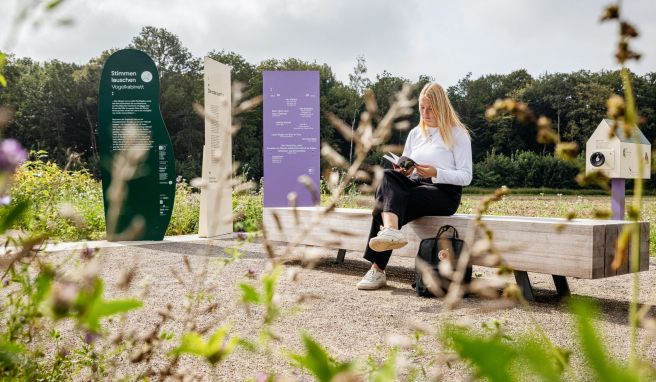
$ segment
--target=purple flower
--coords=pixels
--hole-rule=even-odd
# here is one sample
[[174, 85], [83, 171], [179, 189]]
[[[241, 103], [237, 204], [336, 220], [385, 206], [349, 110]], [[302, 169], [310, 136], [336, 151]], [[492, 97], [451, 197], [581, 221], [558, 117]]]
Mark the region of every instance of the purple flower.
[[11, 198], [9, 195], [5, 195], [5, 196], [0, 197], [0, 206], [2, 206], [9, 205], [11, 202]]
[[19, 165], [27, 159], [28, 153], [18, 141], [14, 139], [4, 139], [0, 144], [0, 171], [9, 172], [14, 172]]
[[96, 252], [96, 249], [88, 247], [84, 247], [81, 252], [81, 255], [80, 255], [83, 260], [89, 260], [93, 258]]
[[87, 345], [91, 345], [99, 336], [98, 334], [91, 332], [87, 331], [85, 334], [85, 336], [84, 340]]

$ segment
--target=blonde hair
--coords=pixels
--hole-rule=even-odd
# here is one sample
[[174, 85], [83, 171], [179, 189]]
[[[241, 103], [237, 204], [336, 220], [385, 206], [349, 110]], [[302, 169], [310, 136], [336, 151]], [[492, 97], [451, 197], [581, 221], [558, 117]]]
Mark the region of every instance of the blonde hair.
[[[427, 83], [420, 92], [419, 100], [427, 101], [432, 112], [437, 122], [437, 127], [439, 132], [446, 147], [450, 149], [453, 145], [453, 128], [461, 128], [471, 140], [469, 132], [465, 125], [461, 122], [456, 112], [453, 108], [442, 86], [436, 83]], [[419, 126], [423, 136], [428, 137], [428, 127], [421, 116]]]

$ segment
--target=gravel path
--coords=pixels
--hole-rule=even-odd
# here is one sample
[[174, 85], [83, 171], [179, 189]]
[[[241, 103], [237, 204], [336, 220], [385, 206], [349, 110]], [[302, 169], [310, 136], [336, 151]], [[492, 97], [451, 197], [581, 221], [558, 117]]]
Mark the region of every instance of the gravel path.
[[[320, 260], [314, 269], [302, 268], [298, 262], [289, 264], [279, 282], [278, 291], [283, 314], [272, 327], [279, 339], [272, 346], [272, 355], [239, 350], [213, 369], [199, 361], [185, 356], [181, 364], [186, 373], [208, 380], [238, 381], [254, 378], [260, 373], [268, 371], [294, 377], [301, 381], [312, 380], [307, 374], [291, 366], [284, 351], [301, 352], [300, 332], [307, 332], [328, 349], [331, 355], [340, 360], [352, 359], [365, 360], [370, 356], [380, 360], [390, 349], [388, 342], [391, 334], [409, 335], [413, 321], [438, 329], [446, 320], [469, 323], [474, 326], [494, 319], [499, 320], [510, 334], [536, 332], [531, 317], [536, 320], [555, 345], [573, 349], [572, 364], [576, 370], [582, 367], [566, 305], [558, 300], [550, 276], [530, 275], [537, 294], [537, 301], [526, 307], [519, 306], [503, 310], [489, 310], [490, 301], [479, 298], [467, 298], [456, 310], [448, 311], [440, 300], [416, 297], [410, 286], [413, 278], [413, 259], [392, 257], [388, 270], [388, 288], [376, 291], [359, 291], [354, 286], [369, 267], [358, 252], [348, 252], [344, 264], [333, 265], [334, 251], [322, 249]], [[260, 309], [245, 310], [239, 302], [239, 283], [250, 280], [246, 275], [251, 268], [258, 279], [268, 264], [262, 244], [241, 242], [230, 239], [209, 241], [199, 239], [179, 242], [170, 241], [154, 244], [105, 248], [98, 255], [101, 274], [107, 282], [106, 294], [114, 298], [142, 294], [148, 284], [144, 308], [127, 316], [127, 326], [143, 334], [158, 320], [157, 311], [170, 303], [174, 306], [173, 314], [180, 319], [183, 315], [183, 303], [189, 290], [177, 281], [170, 270], [175, 270], [188, 285], [193, 279], [185, 269], [183, 258], [186, 254], [194, 271], [198, 271], [209, 261], [209, 270], [206, 285], [218, 288], [207, 298], [220, 304], [217, 310], [196, 317], [201, 327], [215, 319], [233, 323], [235, 332], [256, 341], [261, 327], [263, 314]], [[632, 276], [628, 275], [599, 280], [568, 279], [573, 294], [592, 297], [600, 304], [602, 311], [598, 323], [612, 352], [623, 360], [627, 358], [629, 337], [628, 310]], [[425, 336], [418, 342], [425, 350], [425, 355], [418, 355], [409, 350], [405, 351], [405, 358], [412, 359], [425, 366], [429, 373], [442, 373], [446, 381], [466, 380], [467, 370], [463, 365], [431, 367], [430, 363], [442, 350], [436, 339]], [[649, 272], [640, 273], [641, 287], [640, 302], [654, 302], [656, 281], [655, 262], [651, 259]], [[222, 268], [218, 261], [226, 256], [226, 250], [236, 247], [245, 252], [244, 257]], [[136, 267], [134, 280], [127, 291], [116, 287], [125, 271]], [[120, 374], [135, 374], [134, 370], [127, 360], [121, 360]], [[172, 323], [163, 328], [177, 335], [184, 330], [181, 323]], [[650, 344], [646, 349], [646, 357], [653, 362], [656, 358], [656, 348]], [[485, 277], [491, 276], [495, 270], [475, 267]], [[121, 322], [107, 324], [110, 332], [117, 330]], [[648, 336], [642, 328], [639, 335], [642, 341]], [[61, 251], [53, 256], [65, 256], [71, 252]], [[584, 372], [579, 371], [578, 375], [586, 379]]]

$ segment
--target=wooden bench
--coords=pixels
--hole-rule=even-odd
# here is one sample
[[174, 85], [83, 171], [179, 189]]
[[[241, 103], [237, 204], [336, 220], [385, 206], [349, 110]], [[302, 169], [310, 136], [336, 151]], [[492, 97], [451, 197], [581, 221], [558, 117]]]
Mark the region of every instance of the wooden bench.
[[[528, 276], [528, 272], [552, 275], [559, 295], [563, 296], [570, 295], [566, 277], [596, 279], [629, 273], [631, 268], [628, 253], [625, 261], [618, 270], [611, 269], [617, 238], [623, 227], [629, 223], [625, 221], [581, 219], [545, 218], [500, 216], [484, 216], [482, 220], [493, 233], [495, 247], [505, 249], [501, 255], [504, 262], [511, 267], [526, 299], [533, 300], [533, 293]], [[316, 207], [295, 208], [264, 208], [263, 221], [269, 240], [338, 249], [337, 263], [343, 262], [346, 250], [364, 251], [371, 223], [371, 210], [338, 208], [317, 221], [320, 209]], [[429, 216], [420, 218], [402, 227], [410, 244], [393, 252], [395, 256], [415, 257], [421, 239], [434, 236], [438, 228], [446, 224], [454, 226], [467, 242], [472, 239], [463, 237], [475, 223], [473, 215], [457, 214], [449, 217]], [[649, 266], [649, 222], [640, 222], [640, 247], [639, 270], [644, 272]], [[479, 258], [472, 264], [488, 266]], [[306, 234], [301, 234], [307, 227], [312, 227]]]

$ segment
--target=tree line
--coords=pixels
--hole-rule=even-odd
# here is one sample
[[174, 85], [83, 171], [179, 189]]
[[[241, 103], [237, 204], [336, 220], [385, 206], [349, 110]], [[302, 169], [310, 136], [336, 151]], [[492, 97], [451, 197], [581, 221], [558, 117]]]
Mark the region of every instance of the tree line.
[[[547, 73], [534, 77], [524, 70], [517, 70], [507, 74], [492, 74], [474, 78], [469, 74], [447, 90], [453, 105], [472, 133], [474, 162], [482, 162], [491, 153], [509, 155], [521, 151], [529, 151], [541, 155], [549, 155], [553, 148], [536, 143], [534, 130], [509, 117], [487, 122], [484, 115], [486, 108], [499, 98], [512, 97], [527, 103], [537, 114], [549, 117], [564, 140], [576, 141], [583, 150], [585, 142], [606, 113], [606, 100], [612, 94], [623, 94], [619, 71], [556, 73]], [[103, 52], [83, 65], [55, 60], [41, 62], [9, 55], [4, 74], [10, 86], [0, 89], [0, 105], [8, 105], [16, 112], [4, 136], [17, 138], [32, 150], [46, 150], [50, 158], [61, 164], [66, 162], [70, 151], [80, 153], [86, 167], [97, 174], [98, 156], [96, 143], [98, 87], [103, 64], [115, 49]], [[351, 144], [331, 127], [325, 116], [326, 112], [332, 112], [349, 124], [356, 123], [364, 107], [362, 95], [366, 89], [372, 89], [382, 113], [387, 111], [396, 94], [404, 84], [414, 85], [415, 97], [423, 85], [434, 78], [424, 74], [414, 81], [385, 72], [368, 79], [365, 59], [359, 56], [348, 83], [339, 82], [329, 65], [294, 58], [265, 60], [257, 64], [250, 63], [240, 54], [223, 50], [212, 50], [206, 55], [232, 67], [232, 82], [243, 84], [243, 97], [248, 98], [262, 94], [262, 72], [266, 70], [316, 70], [320, 72], [321, 139], [332, 146], [346, 158], [350, 156]], [[160, 72], [161, 90], [161, 112], [172, 140], [179, 175], [190, 179], [201, 175], [201, 148], [204, 142], [204, 122], [193, 109], [193, 102], [203, 103], [203, 71], [201, 58], [194, 57], [177, 36], [164, 29], [147, 26], [143, 28], [129, 46], [146, 52], [153, 58]], [[259, 179], [263, 174], [262, 151], [262, 106], [239, 115], [240, 131], [233, 139], [233, 158], [241, 164], [239, 172], [251, 179]], [[641, 129], [651, 143], [656, 136], [656, 71], [642, 75], [633, 75], [636, 103], [641, 116]], [[391, 137], [391, 144], [404, 143], [408, 131], [399, 131]], [[381, 153], [373, 152], [368, 159], [368, 163], [381, 163]], [[417, 110], [408, 120], [413, 126], [418, 122], [419, 116]]]

